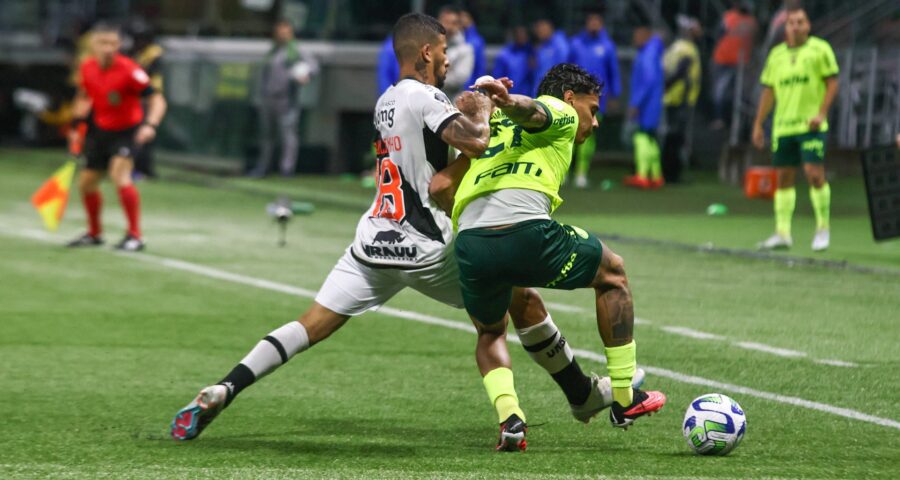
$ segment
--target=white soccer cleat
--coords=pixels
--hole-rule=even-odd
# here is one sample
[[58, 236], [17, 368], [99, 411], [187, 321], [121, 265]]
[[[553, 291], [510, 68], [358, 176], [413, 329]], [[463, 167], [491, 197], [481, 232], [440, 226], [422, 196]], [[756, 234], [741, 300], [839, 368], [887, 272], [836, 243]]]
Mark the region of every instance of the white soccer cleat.
[[175, 440], [182, 441], [194, 439], [202, 432], [223, 409], [227, 400], [227, 387], [218, 384], [203, 388], [194, 400], [177, 413], [170, 426], [170, 433]]
[[576, 188], [583, 189], [588, 188], [589, 184], [588, 178], [586, 176], [582, 175], [577, 175], [579, 176], [576, 176], [574, 184]]
[[789, 249], [792, 245], [792, 241], [791, 237], [782, 235], [778, 233], [776, 233], [757, 245], [758, 249], [763, 250]]
[[[589, 423], [591, 419], [603, 410], [611, 406], [613, 402], [613, 396], [610, 377], [600, 377], [592, 372], [591, 377], [591, 391], [585, 403], [581, 405], [574, 405], [570, 404], [572, 415], [579, 421], [583, 423]], [[632, 381], [632, 387], [638, 388], [643, 384], [645, 375], [643, 369], [637, 368]]]
[[815, 234], [811, 247], [813, 251], [818, 252], [826, 250], [830, 244], [830, 233], [829, 229], [818, 229]]

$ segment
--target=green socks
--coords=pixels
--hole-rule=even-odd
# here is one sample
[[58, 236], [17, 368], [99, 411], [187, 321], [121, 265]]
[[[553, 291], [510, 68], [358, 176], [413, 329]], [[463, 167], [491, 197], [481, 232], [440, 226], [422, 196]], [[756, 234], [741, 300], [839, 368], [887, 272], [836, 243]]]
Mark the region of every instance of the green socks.
[[636, 132], [633, 136], [633, 140], [635, 151], [636, 175], [643, 178], [647, 178], [653, 180], [657, 180], [661, 178], [661, 164], [659, 147], [654, 137], [644, 132]]
[[817, 189], [811, 186], [809, 192], [810, 198], [814, 211], [816, 220], [817, 230], [829, 229], [830, 217], [830, 208], [831, 192], [829, 183], [825, 183], [821, 188]]
[[780, 188], [776, 190], [774, 197], [774, 208], [776, 223], [776, 232], [781, 235], [787, 238], [791, 238], [791, 221], [795, 206], [796, 200], [796, 191], [794, 187], [788, 188]]
[[596, 139], [594, 134], [592, 133], [581, 145], [577, 146], [575, 173], [576, 176], [587, 176], [590, 169], [591, 162], [596, 151]]
[[499, 423], [503, 422], [513, 414], [517, 415], [524, 421], [526, 421], [525, 415], [519, 406], [518, 399], [514, 386], [513, 373], [509, 368], [502, 367], [490, 371], [483, 377], [483, 383], [489, 397], [498, 414]]
[[605, 348], [605, 354], [607, 358], [607, 366], [611, 381], [614, 400], [621, 405], [626, 407], [632, 403], [633, 399], [632, 380], [636, 370], [636, 343], [632, 340], [629, 344], [617, 347], [609, 347]]

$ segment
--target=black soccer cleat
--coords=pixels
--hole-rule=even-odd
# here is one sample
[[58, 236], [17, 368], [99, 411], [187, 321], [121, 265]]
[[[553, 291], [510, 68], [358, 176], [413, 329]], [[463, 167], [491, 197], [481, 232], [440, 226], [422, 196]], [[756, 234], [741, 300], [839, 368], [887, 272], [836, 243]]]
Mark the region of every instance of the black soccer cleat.
[[99, 236], [90, 235], [89, 233], [84, 233], [84, 234], [66, 243], [66, 247], [71, 248], [94, 246], [98, 246], [104, 244], [103, 239]]
[[645, 415], [649, 416], [658, 411], [666, 404], [666, 397], [662, 392], [656, 391], [652, 391], [646, 392], [634, 387], [633, 392], [633, 401], [629, 406], [625, 407], [614, 401], [610, 409], [610, 419], [612, 426], [625, 429], [629, 426], [638, 418]]
[[140, 239], [131, 235], [132, 234], [126, 234], [126, 236], [118, 243], [115, 245], [115, 249], [130, 252], [135, 252], [143, 250], [145, 246], [144, 242]]
[[527, 426], [525, 422], [516, 414], [512, 414], [507, 420], [500, 425], [500, 431], [496, 451], [503, 451], [510, 452], [525, 451], [527, 446], [526, 438]]

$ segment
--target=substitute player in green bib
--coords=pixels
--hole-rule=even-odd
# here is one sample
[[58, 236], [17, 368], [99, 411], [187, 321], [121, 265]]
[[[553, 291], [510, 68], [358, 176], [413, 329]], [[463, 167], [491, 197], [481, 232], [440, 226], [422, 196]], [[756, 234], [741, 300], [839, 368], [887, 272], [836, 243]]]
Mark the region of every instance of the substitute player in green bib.
[[584, 142], [596, 126], [601, 86], [595, 77], [574, 64], [559, 64], [552, 68], [540, 83], [537, 99], [509, 94], [504, 79], [481, 81], [475, 86], [490, 95], [496, 109], [490, 118], [491, 136], [489, 147], [481, 157], [472, 161], [456, 192], [451, 218], [459, 232], [455, 245], [463, 297], [467, 311], [479, 324], [494, 325], [503, 321], [510, 304], [513, 287], [542, 287], [560, 289], [593, 288], [596, 294], [597, 323], [607, 356], [614, 401], [610, 409], [610, 420], [614, 427], [627, 427], [638, 417], [657, 411], [666, 403], [662, 392], [645, 392], [631, 386], [636, 369], [636, 351], [633, 339], [633, 306], [622, 259], [603, 245], [596, 237], [577, 227], [559, 224], [549, 216], [563, 202], [558, 190], [570, 166], [574, 144]]
[[783, 249], [792, 247], [791, 222], [796, 200], [795, 181], [797, 169], [801, 163], [810, 186], [810, 197], [816, 217], [816, 230], [812, 244], [813, 251], [822, 251], [828, 248], [830, 241], [829, 219], [830, 215], [830, 187], [826, 180], [824, 162], [828, 111], [838, 91], [838, 66], [832, 49], [826, 41], [810, 35], [810, 23], [805, 10], [797, 8], [789, 11], [786, 23], [786, 42], [774, 47], [768, 57], [761, 78], [763, 88], [753, 129], [752, 139], [756, 148], [763, 149], [765, 143], [763, 123], [774, 106], [775, 111], [772, 128], [773, 163], [777, 171], [777, 187], [774, 199], [776, 232], [758, 246], [763, 249]]

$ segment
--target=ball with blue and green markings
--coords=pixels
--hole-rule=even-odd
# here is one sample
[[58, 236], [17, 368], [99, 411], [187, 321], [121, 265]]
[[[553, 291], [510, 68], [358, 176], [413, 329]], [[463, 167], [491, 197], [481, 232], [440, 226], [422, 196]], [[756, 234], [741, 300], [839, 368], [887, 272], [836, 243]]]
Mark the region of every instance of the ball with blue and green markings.
[[723, 394], [711, 393], [696, 398], [689, 405], [684, 418], [683, 427], [683, 433], [688, 444], [695, 452], [701, 455], [726, 455], [739, 445], [746, 431], [746, 416], [739, 404], [731, 398]]

